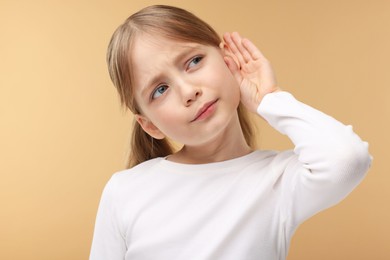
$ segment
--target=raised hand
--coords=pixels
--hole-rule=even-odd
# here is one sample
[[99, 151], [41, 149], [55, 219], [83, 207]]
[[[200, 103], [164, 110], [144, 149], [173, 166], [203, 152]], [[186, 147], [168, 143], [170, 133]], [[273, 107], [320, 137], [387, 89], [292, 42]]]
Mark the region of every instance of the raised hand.
[[255, 112], [258, 106], [265, 95], [280, 90], [277, 85], [274, 73], [269, 62], [250, 40], [242, 38], [236, 31], [232, 33], [225, 33], [223, 37], [225, 42], [224, 47], [226, 56], [224, 58], [229, 68], [237, 80], [240, 87], [241, 97], [241, 101], [250, 112]]

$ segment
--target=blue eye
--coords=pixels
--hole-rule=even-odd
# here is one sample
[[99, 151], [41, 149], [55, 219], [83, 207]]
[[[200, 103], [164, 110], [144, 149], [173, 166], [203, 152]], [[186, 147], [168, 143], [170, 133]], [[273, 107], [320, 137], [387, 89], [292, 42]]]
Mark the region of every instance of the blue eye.
[[158, 98], [160, 96], [164, 94], [164, 93], [168, 88], [168, 86], [166, 85], [161, 85], [157, 87], [152, 94], [152, 99]]
[[197, 56], [193, 58], [190, 62], [188, 66], [188, 68], [190, 68], [198, 64], [203, 58], [204, 57], [198, 56]]

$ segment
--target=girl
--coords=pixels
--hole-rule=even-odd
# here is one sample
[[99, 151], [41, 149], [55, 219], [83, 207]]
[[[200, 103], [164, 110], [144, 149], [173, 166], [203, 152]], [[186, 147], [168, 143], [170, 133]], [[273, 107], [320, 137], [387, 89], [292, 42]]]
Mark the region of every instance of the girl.
[[[97, 216], [90, 260], [141, 259], [177, 259], [214, 260], [285, 259], [293, 233], [302, 222], [316, 213], [337, 203], [350, 193], [363, 178], [371, 162], [366, 143], [353, 133], [352, 128], [298, 101], [290, 94], [279, 89], [269, 62], [249, 40], [241, 38], [238, 33], [225, 33], [222, 42], [211, 27], [189, 12], [178, 8], [166, 6], [150, 6], [132, 15], [114, 33], [108, 48], [108, 63], [110, 75], [123, 103], [135, 114], [136, 122], [134, 126], [129, 169], [116, 173], [107, 183], [102, 196]], [[253, 150], [251, 125], [245, 114], [245, 108], [263, 118], [279, 131], [289, 137], [295, 145], [294, 151], [277, 152]], [[167, 138], [183, 145], [178, 151], [174, 151]]]

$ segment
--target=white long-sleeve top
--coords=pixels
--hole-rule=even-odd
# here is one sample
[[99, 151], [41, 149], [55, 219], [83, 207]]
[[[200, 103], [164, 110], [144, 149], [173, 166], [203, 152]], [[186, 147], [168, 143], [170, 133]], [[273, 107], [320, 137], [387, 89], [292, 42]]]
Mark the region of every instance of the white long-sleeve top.
[[105, 186], [98, 211], [90, 257], [91, 260], [269, 260], [281, 260], [286, 258], [291, 238], [298, 225], [314, 214], [337, 203], [352, 191], [363, 178], [371, 163], [368, 147], [352, 130], [352, 126], [346, 126], [332, 118], [298, 101], [288, 92], [277, 92], [265, 96], [258, 108], [257, 112], [280, 132], [287, 135], [295, 145], [295, 150], [282, 152], [259, 150], [238, 158], [221, 162], [194, 165], [177, 163], [161, 158], [152, 159], [127, 170], [115, 173]]

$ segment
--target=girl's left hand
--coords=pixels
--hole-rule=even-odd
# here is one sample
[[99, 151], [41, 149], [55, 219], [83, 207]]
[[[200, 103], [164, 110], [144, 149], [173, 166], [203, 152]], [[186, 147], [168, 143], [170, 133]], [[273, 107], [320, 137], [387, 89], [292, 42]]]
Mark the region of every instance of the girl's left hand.
[[255, 113], [260, 103], [265, 95], [280, 90], [277, 86], [276, 79], [270, 63], [250, 40], [242, 38], [236, 31], [232, 33], [225, 33], [223, 37], [225, 42], [224, 47], [226, 56], [224, 58], [227, 65], [240, 85], [241, 101], [248, 110]]

